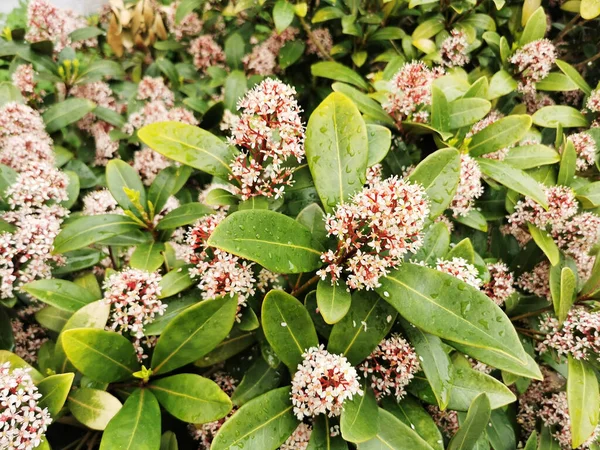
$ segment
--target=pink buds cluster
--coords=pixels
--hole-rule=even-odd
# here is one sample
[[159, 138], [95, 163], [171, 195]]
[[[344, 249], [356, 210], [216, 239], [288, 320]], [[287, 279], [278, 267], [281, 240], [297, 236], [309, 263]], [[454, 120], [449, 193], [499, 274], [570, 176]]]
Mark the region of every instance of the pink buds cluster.
[[455, 217], [462, 216], [467, 216], [473, 208], [475, 200], [483, 194], [484, 189], [481, 180], [481, 171], [478, 163], [468, 155], [462, 153], [461, 158], [460, 178], [457, 190], [451, 203], [450, 207]]
[[461, 67], [465, 65], [471, 60], [467, 49], [468, 45], [467, 36], [465, 32], [454, 28], [451, 32], [450, 36], [443, 41], [440, 47], [440, 56], [444, 65], [450, 67]]
[[482, 282], [476, 267], [468, 262], [463, 257], [454, 257], [449, 260], [438, 258], [436, 262], [436, 269], [441, 272], [451, 275], [460, 280], [478, 289], [481, 287]]
[[204, 73], [210, 66], [222, 66], [225, 61], [225, 54], [222, 48], [214, 39], [212, 35], [202, 35], [191, 41], [187, 52], [192, 55], [195, 67]]
[[535, 84], [545, 78], [549, 73], [557, 58], [557, 53], [554, 44], [547, 39], [540, 39], [529, 43], [520, 48], [509, 58], [509, 62], [514, 65], [520, 80], [518, 87], [519, 91], [524, 93], [536, 91]]
[[482, 286], [483, 292], [499, 306], [503, 305], [508, 298], [515, 292], [514, 284], [515, 282], [513, 274], [509, 270], [506, 264], [502, 262], [496, 262], [498, 263], [488, 264], [487, 267], [490, 276], [490, 280]]
[[548, 317], [541, 322], [540, 329], [548, 333], [543, 341], [538, 348], [541, 352], [551, 349], [556, 351], [560, 355], [570, 355], [574, 358], [580, 360], [587, 360], [594, 358], [600, 361], [600, 318], [600, 314], [586, 311], [584, 308], [574, 308], [569, 313], [562, 325], [555, 317]]

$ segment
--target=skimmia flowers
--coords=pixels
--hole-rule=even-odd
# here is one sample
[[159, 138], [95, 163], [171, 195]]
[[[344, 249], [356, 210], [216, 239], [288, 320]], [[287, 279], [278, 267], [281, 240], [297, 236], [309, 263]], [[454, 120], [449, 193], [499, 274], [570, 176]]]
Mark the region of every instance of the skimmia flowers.
[[305, 417], [313, 417], [323, 413], [331, 417], [340, 415], [344, 401], [352, 398], [356, 395], [363, 395], [355, 368], [350, 364], [344, 356], [329, 353], [322, 345], [318, 347], [312, 347], [306, 350], [303, 356], [304, 360], [298, 367], [292, 381], [292, 392], [291, 397], [294, 413], [300, 421]]
[[530, 93], [535, 92], [535, 84], [547, 77], [557, 58], [557, 54], [555, 46], [547, 39], [539, 39], [525, 45], [519, 49], [509, 58], [509, 62], [515, 66], [515, 70], [520, 79], [518, 89], [524, 93]]
[[19, 449], [30, 450], [39, 446], [43, 436], [52, 420], [46, 408], [41, 408], [38, 404], [42, 396], [33, 382], [29, 373], [29, 369], [11, 368], [11, 362], [5, 362], [0, 367], [0, 449]]
[[454, 67], [456, 66], [461, 67], [467, 64], [470, 60], [467, 48], [468, 47], [467, 36], [464, 31], [453, 29], [450, 34], [450, 36], [443, 41], [440, 48], [440, 54], [443, 64], [449, 67]]
[[304, 128], [300, 115], [300, 109], [294, 97], [296, 93], [293, 88], [277, 80], [266, 79], [246, 95], [238, 104], [241, 114], [238, 122], [232, 132], [231, 142], [243, 150], [231, 164], [232, 174], [229, 178], [239, 183], [239, 193], [244, 200], [257, 196], [262, 196], [279, 198], [283, 195], [285, 187], [292, 184], [293, 169], [284, 165], [288, 160], [294, 158], [299, 164], [304, 157]]
[[374, 289], [379, 286], [379, 278], [386, 275], [390, 269], [398, 266], [407, 254], [416, 252], [422, 245], [422, 229], [429, 212], [428, 200], [422, 187], [394, 176], [385, 180], [376, 180], [353, 197], [351, 203], [338, 205], [333, 214], [328, 214], [326, 218], [326, 229], [329, 235], [337, 237], [338, 241], [337, 249], [323, 254], [320, 258], [328, 265], [316, 273], [323, 279], [330, 277], [334, 284], [341, 278], [344, 271], [348, 273], [347, 284], [353, 289]]
[[540, 329], [548, 333], [543, 341], [539, 346], [540, 351], [554, 350], [560, 355], [570, 355], [574, 358], [580, 360], [596, 359], [600, 362], [600, 314], [586, 311], [584, 308], [576, 308], [570, 311], [565, 321], [561, 324], [556, 318], [548, 317], [542, 321]]
[[484, 189], [481, 180], [481, 171], [478, 163], [468, 155], [462, 153], [461, 158], [460, 178], [458, 186], [450, 207], [455, 217], [460, 216], [467, 216], [473, 208], [475, 200], [483, 194]]

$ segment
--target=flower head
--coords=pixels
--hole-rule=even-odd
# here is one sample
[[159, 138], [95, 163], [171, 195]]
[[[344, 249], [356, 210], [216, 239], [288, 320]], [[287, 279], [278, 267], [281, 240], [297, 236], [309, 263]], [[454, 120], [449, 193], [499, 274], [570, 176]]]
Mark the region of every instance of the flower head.
[[[327, 28], [319, 28], [312, 31], [312, 37], [307, 38], [307, 43], [306, 54], [312, 54], [317, 55], [322, 58], [327, 57], [330, 53], [333, 46], [333, 39], [330, 32]], [[314, 43], [312, 38], [314, 38], [314, 40], [319, 42], [320, 46], [325, 54], [323, 54], [317, 45]]]
[[447, 438], [452, 438], [456, 433], [460, 427], [458, 416], [458, 412], [451, 410], [440, 410], [438, 406], [430, 405], [426, 408], [436, 424], [442, 431]]
[[549, 284], [549, 278], [550, 266], [547, 261], [543, 261], [535, 266], [532, 271], [523, 273], [517, 280], [517, 285], [522, 289], [541, 298], [545, 298], [551, 301], [551, 294]]
[[190, 42], [188, 49], [188, 53], [193, 56], [194, 64], [197, 69], [204, 72], [208, 68], [212, 66], [222, 66], [225, 61], [225, 54], [223, 50], [214, 39], [212, 35], [204, 35], [198, 37]]
[[180, 41], [186, 37], [190, 37], [199, 35], [202, 32], [203, 22], [196, 12], [187, 13], [178, 23], [176, 19], [176, 12], [181, 2], [179, 1], [173, 1], [166, 9], [166, 15], [169, 31], [174, 34], [177, 41]]
[[482, 289], [484, 293], [498, 305], [500, 306], [515, 292], [514, 283], [514, 278], [507, 265], [501, 262], [486, 265], [490, 275], [490, 280], [483, 285]]
[[7, 189], [6, 194], [9, 199], [9, 203], [13, 209], [20, 207], [24, 208], [39, 207], [52, 201], [57, 202], [67, 201], [68, 195], [66, 190], [69, 182], [68, 176], [63, 172], [45, 163], [31, 162], [26, 165], [18, 175], [15, 183]]
[[586, 108], [592, 112], [600, 112], [600, 89], [597, 89], [592, 91], [587, 100], [586, 104]]
[[90, 192], [83, 198], [83, 209], [82, 211], [84, 215], [118, 214], [123, 214], [123, 210], [118, 205], [118, 204], [108, 189], [102, 189]]
[[600, 354], [600, 313], [589, 312], [582, 308], [574, 308], [569, 313], [566, 319], [562, 324], [555, 318], [548, 316], [541, 322], [540, 329], [548, 333], [543, 342], [539, 345], [538, 349], [542, 352], [552, 349], [556, 351], [559, 355], [569, 355], [578, 360], [587, 360], [591, 358], [600, 359], [597, 355]]
[[288, 27], [280, 34], [275, 31], [263, 42], [253, 48], [252, 52], [244, 57], [242, 61], [248, 73], [253, 74], [267, 76], [274, 74], [277, 70], [277, 56], [284, 45], [288, 42], [294, 40], [299, 30], [293, 27]]
[[324, 279], [329, 275], [334, 283], [340, 278], [343, 267], [349, 273], [347, 284], [354, 289], [373, 289], [379, 286], [379, 278], [386, 275], [390, 269], [398, 266], [407, 253], [416, 253], [422, 244], [422, 230], [429, 211], [429, 204], [423, 187], [417, 184], [413, 184], [394, 176], [385, 180], [376, 180], [353, 197], [351, 203], [338, 205], [334, 212], [326, 217], [326, 227], [328, 235], [338, 237], [338, 245], [336, 251], [328, 251], [320, 257], [328, 265], [317, 273]]
[[462, 153], [461, 160], [460, 177], [458, 187], [450, 206], [455, 217], [460, 216], [467, 216], [473, 208], [475, 200], [483, 194], [484, 189], [481, 180], [481, 171], [478, 163], [468, 155]]
[[577, 170], [582, 171], [594, 165], [596, 160], [597, 145], [595, 141], [589, 133], [585, 132], [573, 134], [567, 138], [572, 142], [577, 154], [576, 166]]
[[478, 289], [480, 288], [482, 282], [475, 266], [467, 262], [464, 258], [458, 257], [454, 257], [450, 260], [445, 260], [439, 257], [436, 262], [436, 269], [441, 272], [451, 275], [460, 280]]
[[467, 36], [465, 32], [454, 28], [451, 32], [450, 36], [443, 41], [440, 47], [440, 55], [442, 59], [442, 63], [446, 66], [451, 67], [462, 67], [470, 61], [470, 57], [467, 48], [468, 47]]
[[520, 79], [518, 90], [524, 93], [535, 91], [535, 84], [545, 78], [549, 73], [557, 57], [556, 47], [547, 39], [540, 39], [529, 43], [520, 48], [509, 58], [509, 62], [514, 65]]
[[396, 400], [400, 400], [406, 393], [404, 388], [414, 378], [414, 374], [420, 370], [420, 366], [418, 357], [410, 344], [398, 334], [394, 334], [388, 338], [381, 341], [373, 351], [360, 366], [359, 369], [364, 377], [371, 382], [371, 387], [378, 399], [385, 396], [394, 395]]
[[330, 417], [340, 415], [345, 399], [351, 399], [356, 395], [363, 395], [355, 368], [350, 364], [344, 356], [329, 353], [322, 345], [318, 347], [311, 347], [302, 355], [304, 359], [297, 369], [292, 381], [292, 390], [291, 397], [294, 413], [300, 421], [305, 417], [312, 417], [325, 413]]
[[34, 78], [35, 72], [32, 64], [21, 64], [16, 68], [11, 77], [13, 83], [26, 99], [38, 99], [40, 98], [35, 91], [37, 84]]
[[279, 450], [307, 450], [309, 442], [312, 432], [312, 427], [305, 423], [300, 423], [297, 427], [292, 434], [279, 448]]
[[47, 408], [43, 409], [37, 404], [42, 396], [33, 382], [29, 373], [30, 369], [17, 368], [11, 369], [11, 362], [5, 362], [0, 367], [0, 448], [7, 449], [34, 449], [40, 445], [41, 440], [52, 420]]
[[37, 363], [38, 357], [38, 352], [43, 344], [48, 340], [48, 338], [45, 330], [37, 324], [25, 322], [17, 318], [11, 320], [12, 332], [15, 344], [14, 353], [30, 364], [34, 364]]

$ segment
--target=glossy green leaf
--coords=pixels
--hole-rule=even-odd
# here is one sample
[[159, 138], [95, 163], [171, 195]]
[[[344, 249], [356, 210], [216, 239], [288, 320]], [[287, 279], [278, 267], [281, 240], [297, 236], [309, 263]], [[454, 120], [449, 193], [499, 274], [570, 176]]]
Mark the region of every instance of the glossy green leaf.
[[103, 215], [80, 217], [65, 225], [54, 241], [54, 249], [53, 253], [58, 254], [80, 249], [96, 242], [129, 232], [138, 230], [139, 225], [130, 218], [126, 216], [114, 214], [107, 214]]
[[163, 209], [169, 198], [175, 190], [177, 182], [178, 169], [174, 166], [169, 166], [158, 173], [158, 174], [152, 183], [148, 191], [147, 201], [153, 205], [153, 208], [156, 214], [160, 213]]
[[268, 210], [246, 210], [233, 213], [221, 222], [212, 233], [207, 244], [256, 262], [272, 272], [281, 273], [294, 273], [309, 272], [318, 268], [322, 265], [320, 258], [322, 247], [313, 237], [309, 230], [298, 222], [282, 214]]
[[186, 225], [192, 224], [200, 218], [208, 214], [214, 213], [214, 210], [200, 203], [191, 202], [180, 206], [166, 214], [159, 222], [156, 228], [160, 230], [174, 229]]
[[46, 130], [51, 134], [66, 127], [71, 124], [81, 119], [96, 107], [95, 103], [87, 99], [72, 97], [51, 106], [44, 112], [42, 116], [46, 125]]
[[273, 10], [273, 18], [277, 32], [280, 33], [284, 31], [288, 26], [290, 26], [294, 18], [294, 6], [290, 3], [285, 0], [278, 0], [275, 4]]
[[317, 287], [317, 303], [320, 313], [323, 317], [326, 323], [330, 324], [334, 324], [338, 322], [345, 316], [349, 309], [351, 304], [351, 295], [349, 289], [343, 280], [339, 280], [336, 284], [332, 284], [330, 278], [319, 281]]
[[250, 401], [244, 405], [231, 417], [223, 424], [212, 443], [211, 450], [247, 450], [256, 445], [263, 449], [276, 449], [289, 437], [298, 425], [298, 421], [292, 411], [292, 405], [290, 399], [290, 387], [283, 387], [268, 392]]
[[588, 20], [594, 19], [600, 15], [600, 1], [596, 0], [582, 0], [580, 7], [580, 12], [583, 19]]
[[156, 380], [150, 383], [148, 387], [158, 400], [161, 405], [173, 416], [185, 422], [199, 424], [211, 422], [225, 417], [231, 410], [232, 404], [229, 398], [214, 381], [195, 374], [179, 374]]
[[211, 351], [227, 336], [233, 325], [237, 308], [237, 296], [231, 297], [226, 297], [203, 301], [196, 305], [185, 310], [169, 323], [159, 339], [152, 357], [152, 368], [155, 375], [168, 372], [197, 360]]
[[41, 381], [44, 377], [38, 370], [31, 366], [21, 358], [15, 354], [9, 351], [5, 350], [0, 350], [0, 365], [9, 362], [12, 369], [17, 368], [22, 368], [29, 369], [29, 374], [34, 382], [37, 383]]
[[429, 266], [435, 264], [436, 260], [446, 254], [450, 243], [450, 234], [447, 226], [443, 223], [439, 222], [434, 224], [428, 228], [423, 238], [423, 244], [419, 250], [414, 255], [410, 260], [417, 261], [422, 261]]
[[424, 188], [430, 200], [430, 217], [434, 218], [440, 215], [448, 206], [452, 200], [459, 182], [460, 168], [460, 155], [457, 150], [448, 148], [436, 151], [420, 162], [408, 178], [410, 181], [421, 184]]
[[557, 128], [560, 124], [563, 128], [578, 127], [587, 127], [588, 123], [585, 117], [576, 109], [570, 106], [554, 105], [544, 107], [535, 112], [532, 117], [533, 123], [539, 126], [549, 128]]
[[132, 166], [121, 160], [117, 159], [110, 160], [106, 167], [106, 179], [107, 185], [113, 197], [121, 207], [127, 210], [138, 211], [127, 194], [127, 190], [135, 191], [140, 194], [139, 200], [141, 205], [146, 205], [146, 192], [141, 179], [137, 172]]
[[519, 146], [511, 148], [504, 160], [504, 162], [514, 167], [521, 169], [527, 169], [536, 168], [543, 165], [547, 165], [556, 163], [560, 161], [560, 154], [553, 148], [540, 144], [530, 144], [532, 145]]
[[139, 365], [134, 347], [126, 338], [115, 332], [89, 328], [68, 329], [61, 334], [64, 350], [70, 362], [83, 374], [94, 380], [107, 383], [119, 381], [131, 378], [133, 373], [139, 370]]
[[235, 405], [240, 406], [257, 397], [277, 387], [279, 384], [281, 376], [280, 371], [271, 367], [263, 358], [259, 358], [254, 363], [245, 373], [240, 383], [232, 395], [231, 399]]
[[209, 132], [191, 125], [175, 122], [159, 122], [144, 127], [138, 131], [138, 137], [149, 147], [169, 158], [215, 176], [227, 179], [231, 171], [229, 164], [234, 159], [238, 152], [237, 150]]
[[488, 100], [493, 100], [500, 97], [504, 96], [516, 90], [518, 83], [508, 72], [504, 70], [500, 70], [493, 75], [490, 81], [490, 84], [488, 92]]
[[213, 350], [203, 357], [197, 360], [194, 365], [198, 367], [209, 367], [213, 365], [224, 361], [250, 347], [256, 340], [255, 332], [245, 332], [235, 327], [230, 334], [216, 346]]
[[186, 265], [181, 267], [174, 269], [162, 276], [159, 286], [161, 287], [161, 294], [158, 298], [165, 298], [173, 296], [181, 292], [196, 283], [189, 275], [189, 269], [193, 267], [193, 265]]
[[368, 139], [366, 126], [357, 108], [349, 98], [340, 93], [332, 93], [314, 110], [308, 122], [306, 133], [305, 148], [309, 167], [318, 193], [326, 212], [331, 212], [338, 203], [349, 200], [350, 196], [362, 188], [365, 181], [368, 158]]
[[510, 321], [503, 311], [482, 292], [451, 276], [432, 269], [408, 263], [404, 263], [400, 268], [381, 280], [381, 287], [375, 290], [387, 301], [407, 320], [424, 331], [452, 342], [455, 347], [483, 362], [497, 368], [529, 377], [540, 378], [541, 374], [537, 366], [531, 367], [530, 362]]
[[98, 299], [98, 296], [70, 281], [61, 279], [44, 279], [34, 281], [23, 286], [23, 290], [33, 297], [45, 303], [65, 311], [74, 312], [86, 305]]
[[481, 394], [474, 399], [469, 409], [465, 420], [448, 445], [448, 450], [471, 450], [479, 439], [481, 435], [485, 433], [491, 413], [490, 402], [488, 398], [485, 394]]
[[572, 80], [586, 95], [590, 95], [592, 89], [589, 85], [577, 70], [571, 65], [561, 60], [556, 60], [556, 64], [562, 72]]
[[296, 218], [296, 220], [310, 230], [313, 236], [321, 243], [327, 239], [327, 232], [325, 226], [325, 214], [318, 204], [314, 203], [311, 203], [299, 212]]
[[38, 391], [42, 396], [38, 401], [38, 406], [41, 408], [48, 408], [48, 411], [52, 417], [56, 416], [60, 411], [65, 403], [69, 394], [74, 377], [74, 373], [68, 373], [66, 374], [62, 374], [52, 375], [44, 379], [37, 384]]
[[370, 167], [382, 161], [390, 150], [392, 138], [391, 131], [386, 127], [374, 124], [367, 124], [368, 148], [368, 166]]
[[99, 450], [159, 450], [161, 439], [161, 417], [159, 404], [153, 394], [148, 389], [137, 389], [130, 395], [121, 409], [109, 422], [102, 436]]
[[491, 110], [491, 103], [483, 98], [461, 98], [449, 103], [449, 129], [453, 130], [456, 129], [473, 124], [484, 117]]
[[435, 84], [433, 84], [432, 89], [431, 118], [430, 125], [436, 130], [442, 133], [447, 132], [450, 128], [450, 108], [448, 104], [448, 101], [442, 89]]
[[[356, 105], [360, 112], [378, 122], [390, 126], [394, 126], [395, 124], [394, 120], [385, 112], [379, 103], [359, 90], [345, 83], [336, 82], [332, 84], [332, 89], [336, 92], [340, 92], [352, 100]], [[370, 127], [368, 123], [366, 127]]]
[[367, 82], [356, 72], [340, 63], [332, 61], [317, 62], [311, 66], [311, 74], [316, 77], [321, 77], [353, 85], [364, 90], [368, 90], [369, 86]]
[[543, 8], [539, 7], [529, 18], [526, 24], [520, 39], [519, 40], [519, 45], [523, 46], [531, 42], [544, 38], [546, 31], [547, 22], [546, 15]]
[[410, 427], [406, 425], [391, 413], [383, 409], [379, 409], [379, 418], [380, 424], [379, 431], [373, 439], [357, 444], [357, 450], [384, 450], [388, 449], [399, 450], [432, 450], [432, 447], [424, 440]]
[[503, 118], [489, 125], [477, 133], [473, 135], [469, 144], [469, 153], [473, 156], [480, 156], [486, 154], [491, 153], [509, 146], [523, 138], [531, 126], [531, 117], [527, 115], [512, 115]]
[[600, 181], [596, 181], [585, 185], [576, 189], [576, 195], [577, 199], [581, 202], [584, 208], [594, 208], [600, 206]]
[[365, 442], [373, 438], [379, 431], [380, 426], [379, 421], [379, 410], [375, 396], [371, 389], [365, 386], [363, 396], [355, 394], [352, 399], [345, 400], [340, 420], [340, 427], [343, 438], [347, 441], [355, 443]]
[[333, 437], [331, 435], [331, 423], [327, 415], [322, 414], [322, 415], [317, 416], [313, 422], [313, 429], [311, 433], [308, 445], [305, 450], [348, 450], [348, 445], [339, 434]]
[[547, 208], [547, 203], [546, 196], [543, 191], [538, 182], [527, 173], [502, 162], [485, 158], [478, 158], [477, 161], [483, 174], [497, 182], [511, 189], [531, 198], [542, 206]]
[[129, 263], [131, 267], [149, 272], [153, 272], [159, 269], [162, 265], [164, 261], [163, 253], [165, 250], [165, 244], [161, 242], [150, 242], [150, 243], [138, 245], [132, 254]]
[[496, 409], [491, 412], [490, 421], [491, 426], [486, 428], [488, 439], [494, 450], [512, 450], [517, 448], [517, 438], [511, 415], [509, 412], [502, 409]]
[[200, 301], [199, 297], [199, 293], [193, 291], [184, 295], [163, 299], [162, 302], [168, 306], [165, 312], [162, 316], [157, 316], [153, 322], [144, 326], [144, 334], [148, 336], [161, 334], [170, 322], [182, 312]]
[[171, 431], [166, 431], [161, 437], [160, 450], [179, 450], [176, 434]]
[[557, 180], [557, 184], [565, 186], [570, 186], [575, 176], [576, 170], [577, 158], [578, 156], [573, 143], [570, 139], [567, 139], [563, 147]]
[[390, 330], [395, 320], [397, 313], [393, 307], [373, 292], [365, 291], [355, 291], [352, 296], [352, 304], [344, 318], [333, 326], [328, 342], [328, 349], [331, 353], [342, 354], [354, 365], [358, 364], [370, 354]]
[[572, 437], [572, 447], [577, 448], [587, 441], [597, 427], [599, 421], [600, 399], [598, 381], [594, 371], [587, 361], [577, 360], [569, 355], [568, 362], [567, 395]]
[[556, 72], [551, 72], [542, 80], [536, 83], [536, 89], [542, 91], [552, 91], [556, 92], [573, 91], [579, 89], [577, 85], [566, 75], [562, 73]]
[[302, 303], [290, 295], [280, 290], [272, 290], [266, 296], [262, 305], [262, 320], [265, 337], [283, 363], [287, 365], [291, 372], [294, 373], [298, 364], [303, 360], [302, 354], [308, 349], [319, 345], [317, 334], [308, 312]]
[[556, 265], [560, 258], [560, 251], [554, 240], [551, 235], [544, 230], [540, 229], [534, 225], [528, 223], [528, 229], [533, 239], [538, 246], [544, 253], [548, 258], [552, 265]]
[[76, 419], [84, 425], [93, 430], [104, 430], [113, 417], [121, 410], [122, 406], [121, 402], [115, 397], [107, 392], [100, 390], [88, 388], [79, 388], [72, 391], [68, 397], [67, 403], [70, 411]]
[[[231, 111], [235, 111], [238, 101], [245, 95], [247, 88], [247, 81], [244, 72], [240, 70], [233, 70], [227, 77], [225, 81], [224, 92], [224, 101], [225, 107]], [[217, 176], [223, 176], [224, 173], [219, 174], [210, 172], [210, 171], [192, 165], [192, 166]], [[228, 155], [236, 151], [235, 149], [229, 149], [227, 155]], [[219, 172], [223, 169], [228, 170], [225, 168], [219, 168]], [[212, 150], [212, 147], [208, 147], [207, 150]]]

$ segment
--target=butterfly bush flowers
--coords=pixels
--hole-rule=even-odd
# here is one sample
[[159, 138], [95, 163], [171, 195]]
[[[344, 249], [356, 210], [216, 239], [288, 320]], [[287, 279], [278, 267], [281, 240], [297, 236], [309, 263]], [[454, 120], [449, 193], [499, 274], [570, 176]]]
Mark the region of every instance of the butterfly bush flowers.
[[375, 180], [352, 198], [350, 203], [338, 205], [332, 214], [327, 214], [325, 226], [329, 236], [336, 236], [338, 240], [337, 248], [326, 252], [320, 257], [327, 266], [317, 272], [323, 279], [330, 278], [334, 284], [341, 278], [344, 271], [348, 274], [347, 285], [353, 289], [374, 289], [380, 286], [379, 278], [388, 274], [390, 270], [398, 266], [407, 254], [416, 252], [422, 246], [422, 232], [425, 220], [429, 213], [429, 203], [423, 187], [395, 176], [384, 180]]
[[39, 401], [42, 396], [33, 382], [29, 373], [30, 369], [18, 368], [11, 368], [11, 362], [5, 362], [0, 367], [0, 449], [34, 449], [41, 444], [42, 438], [52, 421], [47, 409], [39, 407]]
[[356, 370], [347, 360], [344, 356], [328, 353], [322, 344], [320, 347], [312, 347], [306, 350], [303, 356], [303, 360], [293, 377], [291, 398], [293, 406], [293, 412], [300, 421], [307, 417], [312, 417], [322, 414], [326, 414], [330, 417], [340, 416], [345, 399], [351, 399], [356, 395], [363, 395]]
[[242, 151], [231, 164], [232, 173], [229, 178], [239, 184], [239, 193], [244, 201], [255, 196], [262, 196], [278, 198], [283, 195], [285, 187], [292, 184], [293, 169], [286, 166], [286, 162], [293, 157], [299, 164], [304, 159], [304, 128], [300, 115], [301, 111], [294, 97], [296, 93], [293, 88], [277, 80], [266, 79], [247, 94], [238, 104], [241, 114], [230, 139], [231, 143], [240, 147]]

